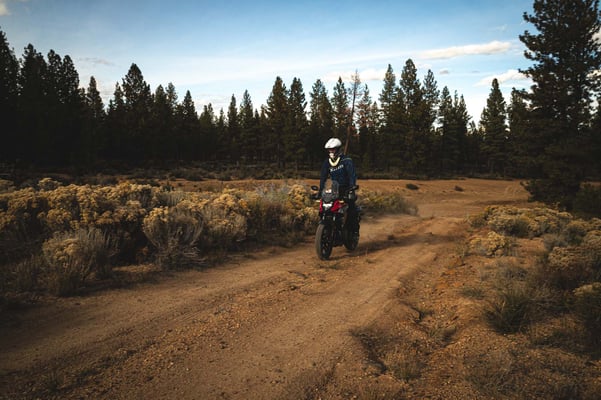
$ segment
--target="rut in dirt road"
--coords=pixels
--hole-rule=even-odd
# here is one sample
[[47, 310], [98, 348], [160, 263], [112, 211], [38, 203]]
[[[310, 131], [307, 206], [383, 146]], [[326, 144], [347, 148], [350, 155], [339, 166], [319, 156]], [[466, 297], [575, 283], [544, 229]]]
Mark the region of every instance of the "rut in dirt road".
[[[79, 305], [57, 306], [44, 311], [38, 331], [25, 322], [8, 337], [3, 329], [1, 338], [3, 345], [2, 387], [17, 398], [30, 398], [24, 392], [42, 393], [48, 389], [38, 377], [61, 376], [55, 391], [56, 397], [70, 398], [253, 399], [301, 398], [311, 385], [324, 381], [343, 353], [364, 351], [353, 333], [377, 319], [390, 302], [397, 301], [403, 279], [454, 251], [454, 243], [461, 234], [461, 218], [432, 218], [425, 220], [408, 215], [365, 220], [360, 245], [354, 253], [348, 253], [342, 248], [335, 248], [330, 261], [319, 261], [309, 243], [275, 254], [244, 258], [235, 263], [204, 271], [190, 271], [156, 284], [147, 284], [134, 290], [115, 291], [79, 300]], [[25, 371], [32, 367], [31, 376]]]

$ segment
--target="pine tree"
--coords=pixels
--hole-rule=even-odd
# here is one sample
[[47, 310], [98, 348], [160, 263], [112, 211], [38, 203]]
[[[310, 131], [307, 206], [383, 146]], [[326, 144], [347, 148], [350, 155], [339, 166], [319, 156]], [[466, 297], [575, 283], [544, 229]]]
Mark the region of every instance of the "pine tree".
[[305, 143], [308, 127], [308, 123], [305, 111], [307, 104], [301, 80], [294, 77], [288, 95], [288, 118], [285, 130], [284, 141], [284, 149], [287, 158], [295, 164], [295, 169], [298, 169], [300, 163], [304, 160], [306, 150]]
[[222, 138], [220, 145], [222, 155], [224, 159], [228, 159], [231, 161], [238, 162], [240, 158], [240, 126], [237, 107], [237, 102], [235, 96], [232, 95], [227, 113], [227, 123], [226, 136]]
[[423, 171], [427, 164], [427, 152], [430, 147], [430, 121], [431, 111], [427, 102], [425, 96], [422, 86], [417, 76], [417, 70], [412, 60], [408, 58], [401, 74], [400, 87], [404, 100], [405, 109], [404, 116], [404, 121], [401, 132], [401, 143], [403, 143], [403, 149], [402, 158], [404, 166], [411, 172], [416, 173]]
[[0, 131], [0, 140], [3, 144], [0, 150], [0, 162], [5, 161], [15, 162], [16, 151], [19, 147], [19, 137], [17, 129], [18, 73], [19, 75], [19, 65], [13, 51], [9, 46], [4, 32], [0, 31]]
[[349, 116], [349, 120], [347, 123], [347, 128], [344, 153], [352, 154], [357, 152], [359, 145], [359, 138], [355, 118], [357, 100], [362, 96], [364, 89], [361, 83], [360, 77], [357, 71], [354, 72], [351, 77], [351, 84], [348, 90], [349, 94], [348, 95], [350, 103]]
[[136, 64], [132, 64], [126, 76], [123, 78], [122, 85], [125, 103], [125, 122], [126, 130], [124, 133], [123, 143], [128, 158], [135, 162], [140, 161], [148, 154], [146, 135], [149, 127], [150, 115], [152, 104], [152, 98], [149, 85], [145, 81], [141, 71]]
[[340, 76], [334, 88], [331, 103], [333, 108], [334, 124], [334, 136], [344, 142], [346, 137], [347, 129], [350, 117], [349, 100], [347, 90]]
[[334, 122], [333, 111], [326, 88], [319, 78], [313, 85], [310, 95], [309, 114], [309, 124], [307, 148], [310, 164], [316, 164], [324, 159], [324, 151], [323, 147], [327, 140], [334, 135]]
[[507, 110], [509, 131], [509, 163], [510, 167], [509, 171], [512, 176], [523, 177], [531, 177], [537, 175], [533, 163], [534, 159], [531, 155], [536, 153], [528, 147], [531, 142], [528, 138], [529, 110], [525, 99], [527, 95], [524, 90], [518, 90], [513, 88], [511, 94], [510, 103]]
[[405, 106], [402, 92], [396, 81], [396, 77], [390, 64], [389, 63], [383, 82], [383, 86], [379, 97], [381, 114], [380, 118], [380, 131], [381, 139], [378, 151], [380, 155], [377, 167], [382, 167], [388, 169], [400, 165], [403, 150], [401, 139], [402, 125], [404, 118], [404, 112]]
[[445, 85], [442, 91], [439, 112], [439, 138], [441, 170], [442, 174], [449, 174], [463, 172], [467, 159], [467, 141], [468, 125], [470, 118], [463, 96], [459, 96], [457, 91], [452, 98], [448, 89]]
[[372, 168], [377, 157], [377, 152], [378, 144], [377, 140], [378, 118], [378, 113], [377, 104], [372, 101], [369, 89], [365, 84], [362, 95], [357, 105], [357, 118], [359, 142], [359, 160], [362, 168], [368, 169]]
[[188, 161], [198, 159], [198, 155], [197, 152], [200, 129], [199, 118], [189, 89], [184, 96], [181, 104], [176, 109], [176, 124], [178, 131], [178, 159]]
[[128, 153], [124, 148], [127, 126], [125, 121], [126, 113], [126, 109], [123, 91], [119, 83], [116, 83], [113, 97], [109, 102], [105, 127], [105, 141], [106, 145], [103, 154], [103, 158], [110, 160], [123, 160], [127, 159]]
[[148, 152], [146, 158], [153, 160], [172, 160], [177, 158], [177, 150], [180, 138], [175, 135], [176, 129], [174, 129], [175, 119], [175, 110], [172, 109], [166, 93], [162, 85], [159, 85], [155, 90], [152, 103], [151, 112], [151, 118], [149, 122], [146, 137]]
[[102, 131], [105, 121], [106, 113], [102, 99], [98, 90], [95, 78], [91, 76], [88, 87], [85, 93], [85, 100], [84, 125], [82, 135], [82, 153], [86, 165], [97, 160], [102, 150], [106, 145], [103, 138]]
[[44, 58], [30, 43], [25, 49], [21, 63], [22, 64], [19, 76], [19, 84], [20, 92], [17, 111], [19, 128], [19, 145], [15, 150], [17, 157], [24, 161], [41, 165], [50, 165], [53, 156], [48, 151], [52, 146], [53, 141], [48, 128], [48, 113], [49, 109], [46, 80], [47, 70], [47, 64]]
[[440, 97], [440, 93], [437, 82], [432, 71], [428, 70], [422, 86], [423, 97], [425, 110], [424, 111], [424, 127], [427, 127], [426, 154], [427, 168], [430, 173], [434, 173], [438, 165], [436, 147], [435, 124], [437, 119]]
[[505, 169], [507, 165], [508, 155], [508, 143], [506, 118], [506, 104], [503, 95], [499, 88], [498, 80], [495, 78], [492, 82], [492, 87], [485, 107], [482, 113], [480, 123], [482, 126], [484, 134], [484, 147], [483, 149], [487, 159], [488, 169], [489, 173], [494, 174], [505, 174]]
[[258, 122], [255, 117], [255, 112], [250, 94], [245, 89], [242, 99], [239, 112], [240, 128], [240, 137], [241, 155], [244, 160], [249, 161], [256, 160], [258, 156], [258, 145], [259, 141]]
[[534, 25], [538, 33], [534, 34], [526, 30], [519, 38], [526, 45], [525, 58], [534, 61], [534, 65], [522, 71], [534, 81], [531, 92], [528, 97], [533, 111], [531, 115], [530, 137], [542, 151], [537, 155], [542, 174], [542, 178], [533, 180], [526, 186], [534, 199], [560, 204], [569, 209], [584, 177], [587, 166], [590, 162], [590, 146], [587, 142], [591, 111], [592, 96], [599, 88], [599, 75], [595, 73], [601, 68], [600, 44], [594, 38], [601, 28], [598, 0], [535, 0], [533, 6], [534, 14], [524, 13], [524, 20]]
[[280, 168], [285, 167], [286, 161], [284, 155], [284, 133], [288, 118], [288, 90], [280, 77], [278, 75], [268, 98], [265, 111], [267, 119], [268, 128], [266, 132], [265, 145], [266, 143], [265, 154], [275, 153], [275, 160]]
[[594, 161], [593, 163], [595, 176], [599, 176], [601, 173], [601, 94], [599, 94], [597, 98], [597, 106], [595, 114], [593, 119], [591, 133], [592, 157]]
[[216, 117], [211, 103], [204, 106], [199, 119], [199, 154], [200, 160], [207, 161], [209, 160], [214, 161], [217, 157], [217, 140]]

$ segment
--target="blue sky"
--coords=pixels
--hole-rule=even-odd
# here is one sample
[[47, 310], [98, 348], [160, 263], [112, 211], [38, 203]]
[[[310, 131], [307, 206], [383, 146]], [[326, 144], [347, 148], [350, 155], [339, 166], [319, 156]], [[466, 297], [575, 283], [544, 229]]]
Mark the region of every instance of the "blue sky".
[[70, 55], [79, 74], [81, 86], [87, 87], [91, 75], [95, 77], [106, 104], [112, 96], [116, 83], [122, 81], [132, 63], [137, 63], [153, 92], [158, 85], [174, 84], [181, 101], [189, 89], [198, 111], [211, 102], [216, 112], [226, 109], [233, 94], [240, 104], [244, 91], [248, 90], [255, 108], [265, 103], [278, 75], [289, 88], [294, 77], [301, 79], [307, 100], [316, 80], [321, 79], [331, 95], [338, 76], [348, 83], [356, 70], [362, 82], [368, 86], [373, 100], [378, 100], [385, 71], [390, 63], [398, 79], [408, 58], [417, 66], [420, 81], [431, 69], [441, 90], [444, 86], [464, 97], [470, 114], [477, 122], [490, 92], [492, 79], [496, 77], [507, 101], [512, 87], [528, 88], [531, 83], [516, 71], [532, 65], [523, 55], [524, 47], [517, 35], [534, 28], [523, 21], [522, 13], [532, 13], [532, 0], [388, 0], [355, 1], [317, 0], [278, 1], [260, 0], [251, 1], [65, 0], [0, 0], [0, 27], [18, 59], [22, 57], [23, 49], [30, 43], [44, 56], [52, 49], [61, 56]]

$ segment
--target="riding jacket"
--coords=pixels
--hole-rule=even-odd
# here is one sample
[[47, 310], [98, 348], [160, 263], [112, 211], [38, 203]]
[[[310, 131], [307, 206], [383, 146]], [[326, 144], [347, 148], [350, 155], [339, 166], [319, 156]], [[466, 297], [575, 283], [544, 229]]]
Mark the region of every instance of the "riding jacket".
[[328, 158], [323, 163], [321, 170], [320, 185], [319, 189], [321, 194], [323, 190], [326, 182], [329, 176], [333, 181], [337, 181], [340, 187], [342, 194], [352, 186], [356, 185], [356, 180], [357, 180], [355, 167], [351, 158], [341, 153], [335, 162]]

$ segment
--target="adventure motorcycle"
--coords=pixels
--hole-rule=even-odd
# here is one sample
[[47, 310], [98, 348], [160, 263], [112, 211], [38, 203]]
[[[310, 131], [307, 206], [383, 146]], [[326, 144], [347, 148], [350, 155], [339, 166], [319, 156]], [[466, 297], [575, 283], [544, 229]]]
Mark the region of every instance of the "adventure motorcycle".
[[[334, 247], [343, 245], [350, 251], [354, 250], [358, 245], [359, 237], [360, 208], [355, 205], [354, 210], [350, 210], [349, 203], [357, 198], [355, 192], [359, 187], [358, 185], [353, 186], [340, 196], [338, 182], [334, 181], [328, 181], [320, 197], [318, 192], [312, 196], [315, 199], [319, 199], [319, 216], [320, 220], [317, 229], [315, 239], [315, 246], [318, 257], [323, 260], [328, 260]], [[316, 185], [310, 188], [315, 191], [320, 190]]]

